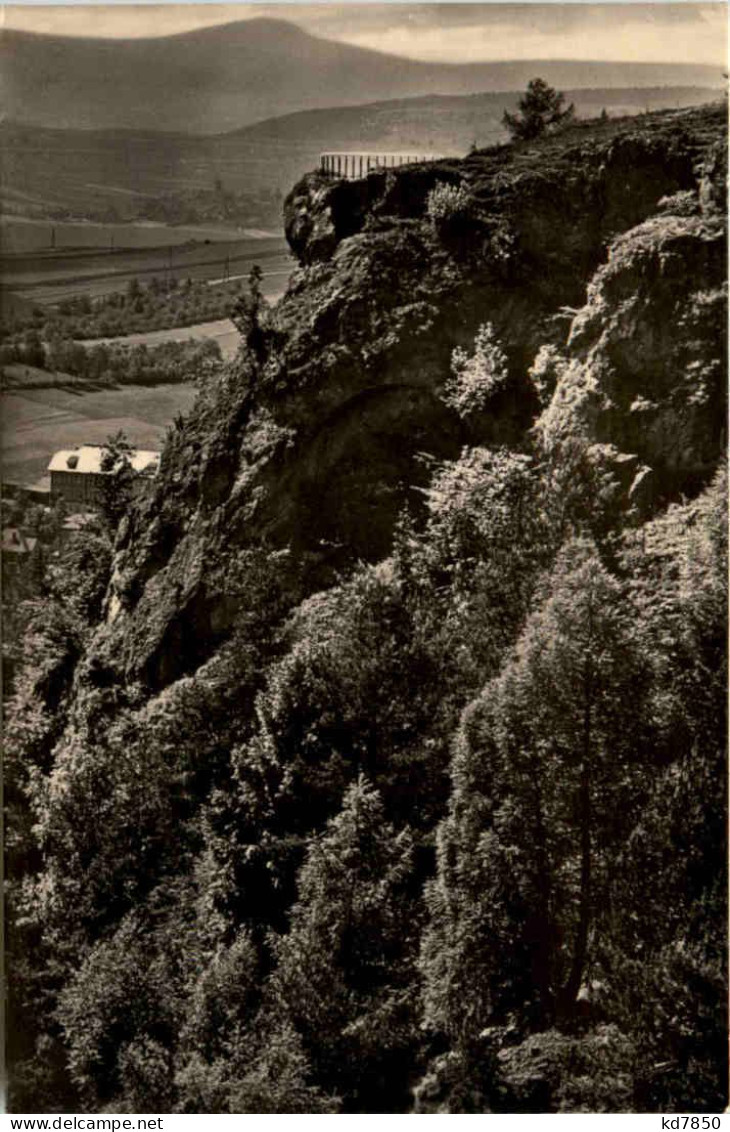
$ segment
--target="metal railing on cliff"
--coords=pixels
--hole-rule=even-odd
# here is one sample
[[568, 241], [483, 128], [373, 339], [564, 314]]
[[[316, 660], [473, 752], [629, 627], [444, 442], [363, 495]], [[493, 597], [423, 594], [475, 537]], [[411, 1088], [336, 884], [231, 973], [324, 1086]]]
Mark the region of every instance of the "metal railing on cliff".
[[320, 155], [320, 172], [326, 176], [336, 179], [360, 179], [372, 171], [392, 168], [420, 162], [437, 160], [441, 155], [403, 152], [377, 152], [352, 151], [348, 152], [327, 152]]

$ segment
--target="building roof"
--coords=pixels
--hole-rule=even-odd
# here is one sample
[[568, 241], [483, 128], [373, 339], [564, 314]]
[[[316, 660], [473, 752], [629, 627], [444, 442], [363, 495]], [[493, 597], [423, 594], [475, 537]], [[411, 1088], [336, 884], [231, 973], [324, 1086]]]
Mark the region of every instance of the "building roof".
[[[74, 472], [82, 474], [106, 474], [106, 470], [102, 467], [102, 458], [107, 449], [99, 445], [82, 445], [73, 449], [56, 451], [48, 466], [48, 472]], [[139, 473], [155, 474], [159, 466], [160, 452], [136, 449], [129, 458], [132, 468]]]
[[65, 519], [62, 525], [62, 529], [67, 532], [79, 532], [89, 525], [97, 522], [98, 518], [95, 512], [78, 512], [70, 515]]

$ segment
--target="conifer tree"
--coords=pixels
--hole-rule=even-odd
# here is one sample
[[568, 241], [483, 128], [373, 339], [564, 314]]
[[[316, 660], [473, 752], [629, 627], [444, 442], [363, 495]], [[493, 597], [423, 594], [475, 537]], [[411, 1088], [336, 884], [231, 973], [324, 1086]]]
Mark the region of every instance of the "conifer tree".
[[409, 885], [412, 867], [410, 834], [397, 834], [385, 821], [379, 793], [362, 777], [347, 790], [341, 812], [329, 823], [324, 833], [309, 840], [305, 861], [299, 875], [299, 898], [292, 911], [290, 932], [276, 943], [278, 963], [272, 982], [277, 1011], [300, 1033], [317, 1085], [342, 1097], [346, 1107], [358, 1111], [395, 1111], [405, 1103], [404, 1090], [414, 1043], [414, 958], [419, 923]]
[[438, 874], [427, 895], [431, 917], [422, 952], [427, 1022], [458, 1046], [473, 1040], [485, 1027], [513, 1022], [523, 1030], [570, 1022], [583, 982], [590, 975], [601, 930], [602, 909], [615, 853], [641, 806], [645, 751], [641, 709], [646, 687], [644, 659], [632, 632], [620, 585], [608, 575], [590, 544], [577, 540], [562, 552], [548, 584], [542, 605], [532, 614], [510, 660], [464, 716], [455, 751], [451, 808], [438, 833]]
[[542, 78], [535, 78], [528, 83], [526, 93], [518, 102], [519, 114], [511, 114], [505, 110], [503, 117], [503, 123], [515, 141], [529, 141], [547, 132], [552, 132], [573, 120], [575, 111], [573, 103], [563, 110], [564, 95], [551, 87]]
[[134, 483], [135, 475], [131, 462], [136, 450], [131, 444], [123, 431], [119, 429], [117, 433], [108, 437], [102, 454], [101, 469], [106, 475], [102, 485], [101, 502], [102, 513], [112, 532], [114, 532], [131, 505], [134, 495]]
[[610, 901], [614, 911], [610, 954], [612, 994], [611, 1011], [624, 1027], [633, 1029], [642, 1055], [637, 1064], [636, 1100], [638, 1109], [718, 1112], [727, 1103], [727, 950], [726, 946], [727, 852], [727, 477], [723, 468], [704, 493], [689, 505], [674, 506], [644, 529], [630, 550], [634, 607], [655, 669], [652, 710], [661, 737], [662, 765], [644, 809], [619, 859]]

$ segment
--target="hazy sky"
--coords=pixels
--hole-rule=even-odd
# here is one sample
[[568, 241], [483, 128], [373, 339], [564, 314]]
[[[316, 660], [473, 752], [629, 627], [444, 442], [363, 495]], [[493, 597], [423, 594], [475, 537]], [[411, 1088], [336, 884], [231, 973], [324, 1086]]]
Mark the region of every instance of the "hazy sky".
[[4, 26], [57, 34], [118, 37], [164, 35], [247, 18], [273, 16], [295, 22], [312, 34], [419, 59], [455, 62], [523, 58], [581, 58], [635, 61], [663, 61], [709, 63], [727, 69], [728, 10], [725, 3], [502, 4], [494, 3], [284, 4], [158, 4], [86, 3], [52, 6], [33, 2], [3, 6]]

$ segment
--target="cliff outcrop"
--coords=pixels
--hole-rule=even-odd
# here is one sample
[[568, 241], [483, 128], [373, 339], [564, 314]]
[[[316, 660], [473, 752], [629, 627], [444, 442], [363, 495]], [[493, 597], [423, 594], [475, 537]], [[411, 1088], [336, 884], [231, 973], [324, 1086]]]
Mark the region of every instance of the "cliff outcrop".
[[[721, 450], [724, 394], [725, 240], [723, 139], [724, 109], [715, 107], [575, 128], [563, 136], [521, 147], [499, 147], [467, 158], [373, 173], [364, 181], [329, 183], [314, 173], [295, 186], [285, 205], [286, 234], [300, 264], [283, 299], [260, 319], [257, 351], [243, 352], [227, 379], [203, 392], [188, 420], [170, 436], [154, 497], [124, 523], [118, 538], [106, 625], [94, 646], [97, 670], [127, 673], [158, 687], [197, 666], [226, 635], [240, 603], [229, 580], [232, 564], [256, 548], [279, 554], [282, 587], [295, 601], [356, 559], [376, 560], [387, 554], [396, 517], [428, 479], [424, 457], [453, 458], [464, 444], [525, 446], [541, 407], [532, 370], [536, 356], [551, 351], [547, 392], [552, 399], [539, 418], [537, 434], [547, 447], [571, 433], [634, 458], [634, 472], [652, 473], [652, 499], [696, 491], [707, 479]], [[509, 381], [479, 419], [463, 420], [441, 399], [454, 348], [470, 349], [480, 325], [490, 322], [507, 358]], [[433, 210], [433, 190], [446, 184], [456, 203], [446, 216]]]
[[6, 733], [11, 1066], [16, 1111], [188, 1112], [485, 1112], [722, 1111], [727, 1103], [726, 798], [727, 616], [727, 479], [723, 461], [726, 354], [725, 113], [721, 107], [577, 127], [538, 143], [332, 185], [306, 177], [287, 201], [288, 231], [301, 262], [281, 303], [268, 310], [253, 279], [235, 311], [243, 345], [233, 367], [202, 382], [194, 410], [170, 430], [152, 495], [129, 509], [118, 530], [111, 568], [108, 532], [55, 553], [29, 617]]
[[724, 341], [727, 313], [725, 225], [719, 216], [680, 216], [669, 214], [652, 218], [618, 238], [609, 249], [609, 262], [600, 268], [590, 284], [587, 303], [573, 320], [563, 356], [556, 354], [552, 362], [560, 376], [550, 404], [537, 423], [536, 430], [548, 450], [565, 438], [581, 436], [600, 444], [608, 444], [641, 460], [642, 497], [672, 498], [681, 493], [695, 494], [715, 468], [725, 433], [725, 388]]

